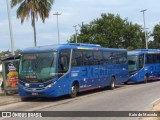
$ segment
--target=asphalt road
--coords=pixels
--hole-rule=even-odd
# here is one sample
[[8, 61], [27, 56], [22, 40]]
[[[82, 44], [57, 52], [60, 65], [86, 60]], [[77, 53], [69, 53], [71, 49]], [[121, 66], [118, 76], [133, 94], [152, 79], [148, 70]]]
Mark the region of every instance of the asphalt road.
[[[2, 106], [0, 107], [0, 111], [52, 111], [141, 111], [148, 110], [159, 98], [160, 100], [160, 81], [156, 81], [154, 82], [150, 82], [146, 84], [141, 83], [141, 84], [120, 85], [115, 89], [114, 90], [110, 90], [100, 89], [79, 94], [79, 96], [73, 99], [71, 99], [67, 96], [51, 99], [45, 99], [43, 98], [39, 99], [35, 99], [25, 102], [21, 102], [13, 104]], [[92, 119], [93, 120], [123, 120], [135, 120], [140, 118], [134, 117], [117, 118], [116, 115], [114, 118], [108, 117], [95, 117], [97, 118], [89, 117], [76, 117], [68, 118], [70, 117], [64, 118], [57, 117], [53, 118], [40, 118], [42, 119], [46, 119], [65, 120], [75, 120], [73, 119], [79, 120], [83, 119], [88, 120]]]

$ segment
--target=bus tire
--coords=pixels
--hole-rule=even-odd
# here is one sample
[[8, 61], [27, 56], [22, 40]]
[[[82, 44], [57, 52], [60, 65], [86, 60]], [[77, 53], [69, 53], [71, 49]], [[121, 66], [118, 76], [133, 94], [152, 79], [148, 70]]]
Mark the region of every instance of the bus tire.
[[124, 82], [124, 85], [127, 85], [128, 83], [128, 81]]
[[73, 98], [77, 96], [78, 90], [78, 84], [77, 83], [73, 83], [71, 89], [70, 93], [70, 97]]
[[111, 82], [109, 86], [109, 89], [112, 90], [115, 88], [115, 77], [112, 77]]
[[22, 97], [20, 98], [21, 102], [24, 102], [30, 100], [28, 99], [30, 98]]
[[148, 78], [149, 78], [147, 74], [144, 76], [144, 83], [147, 83], [148, 82]]

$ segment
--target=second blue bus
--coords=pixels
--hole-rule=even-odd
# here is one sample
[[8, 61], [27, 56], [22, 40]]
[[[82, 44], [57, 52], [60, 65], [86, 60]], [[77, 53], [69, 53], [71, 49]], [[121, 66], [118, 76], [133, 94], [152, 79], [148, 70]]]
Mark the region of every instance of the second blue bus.
[[135, 50], [128, 52], [128, 59], [129, 69], [130, 77], [129, 82], [142, 82], [146, 83], [150, 80], [153, 80], [160, 79], [160, 50], [156, 49], [139, 49]]

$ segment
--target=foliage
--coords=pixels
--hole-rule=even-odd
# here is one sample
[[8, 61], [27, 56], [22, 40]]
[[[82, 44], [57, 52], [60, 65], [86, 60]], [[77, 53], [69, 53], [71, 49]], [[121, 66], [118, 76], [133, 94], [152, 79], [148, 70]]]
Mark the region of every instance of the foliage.
[[156, 24], [154, 27], [152, 35], [154, 39], [153, 41], [150, 41], [150, 47], [160, 49], [160, 24]]
[[13, 7], [17, 5], [19, 5], [18, 9], [17, 10], [17, 18], [20, 18], [21, 19], [21, 23], [23, 23], [25, 19], [27, 19], [27, 21], [30, 16], [31, 16], [31, 22], [34, 32], [34, 44], [36, 47], [37, 42], [36, 41], [36, 31], [35, 20], [39, 20], [38, 19], [39, 16], [44, 24], [45, 20], [45, 19], [49, 17], [49, 13], [51, 10], [52, 5], [54, 1], [55, 0], [11, 0], [11, 7]]
[[[80, 30], [80, 34], [77, 36], [79, 44], [80, 43], [88, 43], [99, 44], [105, 47], [114, 48], [125, 48], [130, 50], [132, 49], [141, 48], [145, 48], [144, 33], [141, 29], [141, 26], [137, 24], [133, 24], [132, 22], [128, 22], [128, 20], [127, 19], [123, 19], [118, 15], [110, 14], [101, 14], [101, 18], [98, 18], [90, 22], [90, 24], [84, 24], [82, 23]], [[67, 41], [71, 43], [75, 42], [75, 40], [73, 36]]]
[[15, 53], [16, 55], [21, 54], [22, 50], [18, 49], [15, 51]]

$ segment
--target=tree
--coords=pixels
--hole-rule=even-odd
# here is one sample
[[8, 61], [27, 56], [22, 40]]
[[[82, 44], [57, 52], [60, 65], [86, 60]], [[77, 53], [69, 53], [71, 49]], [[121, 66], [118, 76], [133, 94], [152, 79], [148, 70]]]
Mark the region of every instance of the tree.
[[19, 6], [17, 10], [17, 18], [20, 18], [21, 19], [21, 23], [23, 23], [25, 19], [27, 19], [27, 21], [30, 16], [31, 16], [31, 24], [33, 28], [34, 34], [34, 46], [37, 46], [36, 35], [36, 29], [35, 20], [39, 20], [38, 19], [39, 16], [44, 24], [45, 20], [45, 19], [49, 17], [49, 14], [51, 10], [52, 5], [54, 1], [55, 0], [11, 0], [11, 7], [13, 7], [19, 4]]
[[160, 50], [160, 24], [156, 24], [154, 27], [152, 35], [154, 39], [154, 40], [150, 42], [150, 46], [152, 46], [152, 48], [159, 48]]
[[125, 27], [124, 25], [123, 34], [122, 32], [123, 39], [122, 46], [127, 49], [130, 50], [140, 48], [138, 49], [143, 48], [145, 48], [145, 43], [144, 45], [145, 41], [144, 36], [144, 32], [142, 32], [141, 27], [141, 26], [137, 24], [132, 24], [132, 22], [126, 22]]
[[[98, 18], [90, 22], [90, 24], [82, 24], [80, 29], [80, 33], [77, 38], [78, 38], [78, 42], [88, 43], [99, 44], [104, 47], [106, 47], [124, 48], [129, 49], [144, 48], [143, 37], [143, 33], [141, 29], [141, 26], [137, 24], [133, 24], [132, 22], [128, 22], [128, 20], [126, 19], [122, 19], [119, 15], [115, 15], [110, 13], [106, 14], [101, 14], [101, 18]], [[68, 42], [75, 42], [74, 37], [71, 37], [69, 41], [68, 39]]]

